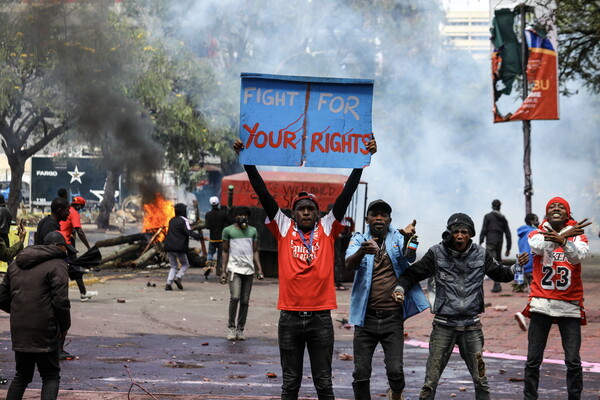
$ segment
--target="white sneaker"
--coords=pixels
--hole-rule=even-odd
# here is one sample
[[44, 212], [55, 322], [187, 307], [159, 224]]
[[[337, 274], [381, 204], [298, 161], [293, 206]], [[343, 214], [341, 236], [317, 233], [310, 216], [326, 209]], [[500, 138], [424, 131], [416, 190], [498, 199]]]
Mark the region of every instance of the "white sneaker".
[[517, 312], [515, 315], [515, 319], [516, 319], [519, 326], [523, 331], [527, 331], [528, 327], [527, 326], [527, 322], [525, 317], [521, 312]]
[[236, 333], [236, 329], [228, 328], [226, 338], [231, 341], [236, 340], [237, 336]]
[[97, 296], [99, 292], [95, 291], [88, 291], [84, 294], [80, 294], [80, 299], [82, 302], [87, 301], [93, 297]]
[[236, 339], [242, 341], [246, 340], [242, 330], [237, 329], [236, 332]]

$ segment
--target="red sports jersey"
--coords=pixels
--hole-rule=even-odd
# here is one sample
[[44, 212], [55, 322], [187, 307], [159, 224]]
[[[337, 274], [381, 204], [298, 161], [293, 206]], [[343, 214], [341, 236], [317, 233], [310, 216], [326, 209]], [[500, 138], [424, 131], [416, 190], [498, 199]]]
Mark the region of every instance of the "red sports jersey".
[[[530, 287], [530, 297], [536, 297], [560, 300], [571, 302], [580, 302], [576, 304], [583, 305], [583, 287], [581, 277], [581, 264], [572, 265], [567, 259], [565, 255], [562, 247], [557, 247], [553, 252], [553, 262], [551, 266], [543, 266], [543, 254], [534, 254], [533, 261], [532, 281]], [[586, 243], [589, 241], [585, 235], [567, 238], [570, 241], [580, 240]], [[539, 229], [532, 231], [529, 235], [530, 238], [541, 233]]]
[[[337, 308], [334, 280], [334, 244], [335, 240], [343, 228], [343, 224], [336, 220], [332, 212], [320, 219], [314, 230], [311, 255], [299, 235], [304, 235], [305, 241], [310, 244], [310, 233], [304, 233], [298, 230], [294, 221], [278, 210], [274, 219], [267, 222], [267, 226], [278, 241], [278, 250], [279, 292], [278, 309], [290, 311], [312, 311], [329, 310]], [[306, 262], [310, 257], [310, 263]]]

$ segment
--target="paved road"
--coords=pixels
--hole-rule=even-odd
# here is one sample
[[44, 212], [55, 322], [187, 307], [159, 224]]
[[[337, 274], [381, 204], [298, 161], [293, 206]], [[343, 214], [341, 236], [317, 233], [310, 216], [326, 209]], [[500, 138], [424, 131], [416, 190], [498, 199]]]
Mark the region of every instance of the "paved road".
[[[103, 283], [92, 285], [91, 289], [101, 291], [98, 297], [84, 303], [77, 301], [77, 289], [72, 287], [73, 325], [67, 350], [79, 356], [79, 360], [62, 362], [62, 398], [108, 399], [125, 397], [133, 381], [158, 398], [169, 399], [176, 395], [194, 395], [190, 398], [224, 399], [228, 396], [265, 396], [273, 399], [279, 394], [281, 382], [276, 335], [277, 312], [275, 306], [277, 295], [277, 282], [273, 279], [257, 282], [253, 290], [246, 342], [229, 342], [224, 339], [229, 290], [212, 279], [206, 282], [200, 270], [192, 270], [184, 281], [184, 291], [164, 292], [165, 269], [133, 273], [118, 271], [104, 272], [98, 276]], [[499, 354], [486, 357], [488, 375], [497, 399], [520, 399], [523, 360], [518, 357], [525, 355], [526, 335], [515, 324], [511, 314], [526, 300], [522, 294], [486, 295], [491, 304], [483, 319], [487, 352]], [[416, 398], [423, 379], [427, 350], [420, 347], [426, 344], [431, 318], [430, 313], [424, 313], [406, 322], [405, 370], [407, 379], [407, 398]], [[582, 355], [588, 366], [585, 375], [585, 399], [597, 399], [600, 392], [600, 355], [598, 339], [600, 315], [592, 310], [591, 323], [584, 328], [585, 341]], [[352, 362], [340, 359], [345, 354], [352, 354], [352, 332], [337, 322], [334, 367], [335, 394], [340, 398], [352, 398]], [[457, 353], [452, 359], [441, 381], [439, 398], [446, 398], [454, 394], [459, 399], [473, 399], [471, 380]], [[564, 397], [564, 365], [549, 363], [544, 365], [541, 398], [555, 399]], [[8, 316], [3, 313], [0, 317], [0, 367], [5, 375], [14, 370], [8, 330]], [[373, 394], [383, 394], [386, 388], [381, 351], [377, 351], [374, 363]], [[334, 314], [335, 318], [346, 317], [350, 292], [338, 292], [338, 309]], [[314, 398], [315, 394], [310, 378], [310, 370], [306, 368], [301, 395]], [[550, 340], [547, 358], [560, 360], [562, 354], [559, 341]], [[597, 298], [587, 306], [595, 310], [600, 309]], [[507, 305], [508, 311], [493, 311], [497, 305]], [[40, 383], [37, 377], [30, 387], [39, 389]], [[266, 378], [269, 371], [277, 374], [278, 378]], [[133, 393], [144, 394], [139, 387], [135, 387]], [[600, 284], [594, 284], [595, 290], [600, 289]]]

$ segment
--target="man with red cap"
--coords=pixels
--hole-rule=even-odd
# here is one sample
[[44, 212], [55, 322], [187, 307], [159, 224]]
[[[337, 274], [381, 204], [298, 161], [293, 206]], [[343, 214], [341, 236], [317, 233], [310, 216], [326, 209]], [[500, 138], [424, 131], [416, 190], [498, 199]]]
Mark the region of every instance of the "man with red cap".
[[[292, 218], [285, 215], [269, 192], [265, 183], [254, 165], [244, 165], [250, 182], [267, 215], [267, 226], [278, 242], [278, 262], [279, 296], [277, 309], [281, 310], [278, 326], [278, 337], [283, 378], [281, 400], [297, 400], [303, 374], [303, 364], [304, 350], [308, 349], [313, 380], [319, 399], [334, 399], [331, 373], [334, 338], [334, 333], [330, 310], [337, 308], [334, 280], [334, 242], [343, 229], [342, 220], [360, 180], [362, 169], [357, 168], [352, 171], [342, 192], [336, 200], [330, 212], [321, 218], [318, 198], [313, 194], [301, 191], [292, 201]], [[238, 154], [245, 147], [239, 138], [232, 146]], [[365, 146], [372, 154], [376, 152], [376, 143], [373, 138]]]
[[537, 399], [541, 364], [550, 329], [553, 323], [558, 324], [565, 356], [565, 364], [567, 368], [567, 388], [569, 400], [580, 399], [583, 386], [583, 375], [580, 356], [581, 334], [580, 326], [586, 324], [583, 302], [583, 289], [581, 277], [581, 262], [586, 256], [589, 250], [588, 241], [583, 228], [590, 225], [586, 218], [577, 223], [572, 217], [569, 203], [561, 197], [554, 197], [546, 204], [546, 217], [540, 226], [529, 234], [529, 242], [533, 255], [533, 268], [529, 302], [522, 314], [531, 319], [528, 334], [528, 352], [524, 375], [524, 400]]

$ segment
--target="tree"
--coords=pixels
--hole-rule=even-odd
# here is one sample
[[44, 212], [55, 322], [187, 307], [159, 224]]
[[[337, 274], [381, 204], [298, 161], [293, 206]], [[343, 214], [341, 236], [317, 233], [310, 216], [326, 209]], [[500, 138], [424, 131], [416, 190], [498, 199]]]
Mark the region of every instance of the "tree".
[[68, 130], [74, 124], [76, 117], [68, 111], [70, 101], [62, 95], [61, 84], [52, 73], [56, 64], [56, 38], [49, 25], [57, 21], [55, 13], [43, 8], [20, 8], [6, 6], [0, 13], [0, 82], [0, 134], [2, 138], [2, 146], [7, 157], [11, 172], [11, 189], [8, 201], [8, 207], [12, 214], [16, 215], [19, 201], [23, 173], [26, 160]]
[[[557, 2], [556, 17], [556, 22], [558, 30], [559, 49], [559, 65], [560, 73], [559, 78], [561, 82], [574, 81], [583, 82], [584, 86], [594, 93], [600, 93], [600, 0], [563, 0]], [[568, 93], [566, 88], [563, 92]]]

